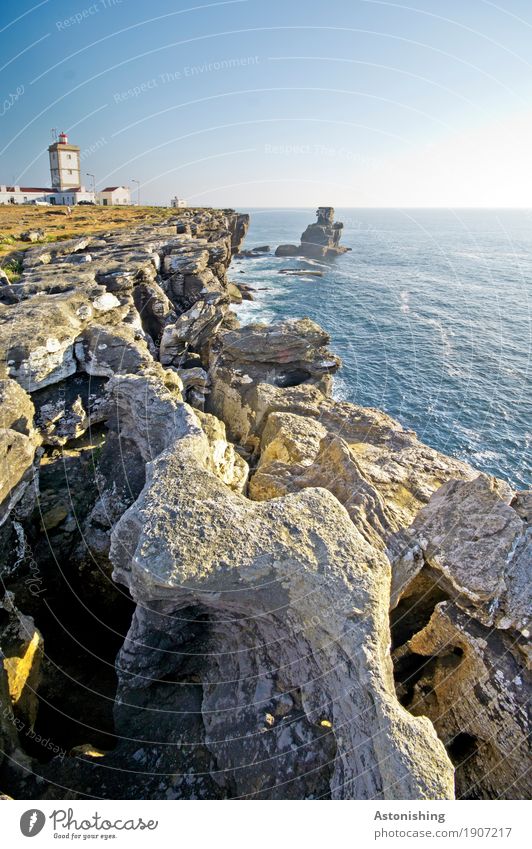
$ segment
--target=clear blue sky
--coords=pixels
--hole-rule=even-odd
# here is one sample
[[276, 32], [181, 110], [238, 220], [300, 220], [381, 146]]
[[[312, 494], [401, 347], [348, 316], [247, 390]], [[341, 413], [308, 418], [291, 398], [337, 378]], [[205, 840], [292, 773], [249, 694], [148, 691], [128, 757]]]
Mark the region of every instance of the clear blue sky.
[[194, 0], [37, 0], [1, 0], [0, 182], [39, 186], [49, 184], [47, 151], [52, 127], [66, 130], [85, 153], [81, 170], [96, 173], [98, 187], [140, 180], [143, 201], [166, 204], [176, 192], [195, 204], [246, 206], [308, 206], [318, 202], [346, 206], [532, 206], [532, 3], [528, 0], [410, 0], [406, 3], [369, 0], [239, 0], [211, 3]]

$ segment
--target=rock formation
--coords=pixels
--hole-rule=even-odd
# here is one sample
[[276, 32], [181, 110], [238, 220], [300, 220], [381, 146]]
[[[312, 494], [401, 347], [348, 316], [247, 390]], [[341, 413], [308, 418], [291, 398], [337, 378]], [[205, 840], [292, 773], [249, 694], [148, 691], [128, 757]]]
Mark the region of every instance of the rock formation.
[[309, 225], [302, 234], [300, 245], [284, 244], [278, 246], [274, 255], [282, 257], [293, 256], [301, 256], [313, 259], [330, 258], [346, 252], [351, 249], [339, 245], [343, 226], [342, 222], [334, 222], [334, 207], [319, 207], [316, 213], [317, 217], [317, 222]]
[[408, 529], [395, 535], [390, 546], [393, 571], [392, 592], [392, 619], [402, 637], [394, 656], [400, 682], [399, 693], [404, 704], [414, 713], [430, 716], [457, 764], [457, 794], [475, 798], [528, 798], [532, 791], [529, 768], [529, 696], [530, 680], [528, 654], [531, 600], [530, 568], [532, 561], [532, 493], [514, 493], [507, 484], [483, 474], [470, 481], [449, 480], [432, 497]]
[[[228, 268], [245, 235], [248, 219], [229, 210], [186, 210], [170, 223], [28, 249], [19, 283], [0, 283], [1, 403], [0, 562], [4, 594], [0, 609], [0, 743], [0, 790], [16, 798], [277, 798], [444, 799], [457, 794], [468, 797], [524, 796], [531, 791], [524, 770], [527, 621], [526, 569], [530, 562], [530, 497], [434, 451], [384, 413], [331, 399], [332, 378], [340, 365], [325, 331], [308, 319], [239, 328]], [[340, 231], [327, 208], [308, 233], [323, 249], [337, 248]], [[43, 750], [43, 737], [61, 751]]]

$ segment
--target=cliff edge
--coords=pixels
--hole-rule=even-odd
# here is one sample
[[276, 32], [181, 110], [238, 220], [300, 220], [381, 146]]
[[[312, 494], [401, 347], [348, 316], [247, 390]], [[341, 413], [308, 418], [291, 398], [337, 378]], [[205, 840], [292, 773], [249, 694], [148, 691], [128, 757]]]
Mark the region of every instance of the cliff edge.
[[431, 449], [382, 412], [332, 400], [330, 387], [341, 362], [329, 349], [329, 334], [308, 319], [241, 327], [231, 307], [239, 292], [229, 279], [230, 262], [245, 237], [249, 218], [230, 210], [186, 210], [167, 222], [29, 249], [18, 283], [0, 282], [1, 409], [0, 552], [3, 599], [0, 603], [0, 751], [0, 791], [18, 798], [255, 798], [416, 799], [528, 797], [532, 788], [525, 769], [531, 494], [513, 492], [507, 485]]

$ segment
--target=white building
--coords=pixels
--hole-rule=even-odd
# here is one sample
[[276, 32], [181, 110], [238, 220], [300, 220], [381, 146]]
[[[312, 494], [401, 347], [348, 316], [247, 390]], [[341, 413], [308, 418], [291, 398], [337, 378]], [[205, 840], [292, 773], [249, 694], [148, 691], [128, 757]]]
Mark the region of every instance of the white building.
[[0, 185], [0, 204], [35, 204], [68, 205], [72, 206], [82, 201], [95, 203], [95, 197], [94, 193], [86, 190], [84, 186], [80, 186], [74, 190], [63, 191], [47, 188], [12, 186]]
[[130, 191], [129, 187], [121, 186], [110, 186], [97, 193], [98, 203], [105, 206], [112, 205], [130, 205], [131, 203]]
[[174, 208], [184, 208], [188, 205], [186, 200], [175, 196], [175, 197], [171, 199], [171, 207]]

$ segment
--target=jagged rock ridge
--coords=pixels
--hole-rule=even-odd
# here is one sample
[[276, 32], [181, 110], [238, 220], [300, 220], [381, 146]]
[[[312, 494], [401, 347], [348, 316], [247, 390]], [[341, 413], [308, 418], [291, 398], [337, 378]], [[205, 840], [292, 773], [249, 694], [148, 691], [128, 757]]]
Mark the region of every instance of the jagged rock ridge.
[[[526, 611], [523, 587], [530, 556], [530, 499], [425, 446], [385, 414], [330, 399], [332, 377], [340, 365], [326, 332], [307, 319], [241, 328], [230, 306], [234, 298], [227, 270], [244, 237], [248, 220], [230, 210], [189, 210], [171, 223], [28, 250], [20, 283], [0, 286], [2, 365], [2, 481], [0, 510], [3, 584], [9, 590], [0, 613], [0, 638], [5, 657], [0, 681], [2, 750], [1, 789], [22, 798], [451, 798], [455, 760], [458, 795], [526, 795], [530, 784], [517, 771], [525, 756]], [[60, 754], [45, 751], [36, 734], [63, 748]]]

